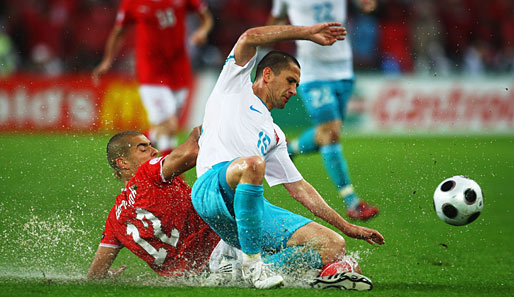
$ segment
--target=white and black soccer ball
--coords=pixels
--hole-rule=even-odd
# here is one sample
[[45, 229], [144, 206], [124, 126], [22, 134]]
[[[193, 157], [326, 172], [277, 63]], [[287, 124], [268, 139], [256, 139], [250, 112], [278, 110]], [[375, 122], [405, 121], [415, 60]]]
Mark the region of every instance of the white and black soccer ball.
[[433, 200], [435, 210], [440, 219], [449, 224], [457, 226], [465, 225], [470, 223], [477, 219], [483, 208], [484, 201], [482, 191], [479, 185], [473, 180], [464, 176], [453, 176], [442, 181], [435, 190]]

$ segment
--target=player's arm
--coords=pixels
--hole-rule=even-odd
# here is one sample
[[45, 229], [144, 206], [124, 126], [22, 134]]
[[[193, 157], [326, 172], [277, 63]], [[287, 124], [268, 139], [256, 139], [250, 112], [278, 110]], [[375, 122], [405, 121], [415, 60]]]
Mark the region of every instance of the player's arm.
[[371, 244], [378, 243], [376, 244], [381, 244], [385, 243], [383, 236], [378, 231], [371, 229], [355, 225], [348, 222], [338, 214], [335, 210], [330, 207], [313, 186], [303, 179], [299, 181], [291, 183], [285, 183], [284, 186], [288, 191], [292, 197], [298, 201], [308, 209], [315, 215], [332, 225], [348, 236], [364, 240]]
[[208, 35], [212, 29], [214, 23], [212, 15], [209, 9], [205, 7], [198, 15], [200, 19], [200, 25], [191, 36], [191, 42], [195, 45], [203, 45], [207, 43], [207, 39]]
[[112, 264], [116, 258], [118, 254], [121, 249], [102, 246], [99, 246], [96, 252], [95, 256], [91, 265], [88, 272], [88, 279], [102, 279], [110, 277], [115, 277], [121, 274], [127, 267], [124, 265], [117, 269], [110, 269]]
[[187, 140], [180, 145], [174, 150], [165, 158], [163, 162], [162, 171], [163, 175], [166, 180], [170, 180], [179, 175], [192, 168], [196, 165], [196, 160], [198, 153], [199, 148], [198, 144], [198, 140], [200, 136], [201, 127], [199, 126], [193, 129]]
[[120, 25], [115, 25], [110, 34], [106, 43], [104, 55], [102, 60], [100, 64], [93, 70], [92, 75], [93, 83], [98, 84], [100, 77], [107, 72], [108, 72], [112, 65], [122, 42], [126, 31], [124, 26]]
[[234, 50], [234, 57], [237, 65], [242, 66], [246, 65], [256, 53], [257, 47], [268, 44], [282, 41], [293, 40], [309, 40], [321, 45], [331, 45], [338, 40], [345, 40], [346, 30], [340, 23], [333, 22], [331, 23], [322, 23], [311, 26], [294, 26], [290, 25], [278, 26], [266, 26], [253, 28], [249, 29], [242, 34], [236, 43]]

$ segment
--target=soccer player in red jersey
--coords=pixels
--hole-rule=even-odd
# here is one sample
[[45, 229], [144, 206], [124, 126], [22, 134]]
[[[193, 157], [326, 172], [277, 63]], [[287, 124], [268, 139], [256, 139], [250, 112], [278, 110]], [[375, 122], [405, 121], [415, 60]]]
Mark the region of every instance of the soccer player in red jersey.
[[198, 148], [199, 128], [195, 128], [187, 140], [167, 156], [158, 157], [158, 151], [143, 134], [133, 131], [119, 133], [112, 137], [107, 146], [107, 155], [109, 163], [117, 175], [124, 183], [125, 187], [117, 197], [107, 219], [101, 241], [88, 273], [88, 278], [97, 279], [120, 274], [126, 267], [109, 270], [121, 248], [125, 247], [147, 263], [154, 271], [164, 276], [175, 276], [188, 272], [197, 273], [206, 267], [212, 252], [220, 240], [218, 236], [200, 217], [192, 206], [190, 195], [191, 188], [178, 176], [195, 165]]
[[115, 25], [107, 41], [103, 60], [94, 70], [92, 76], [95, 83], [110, 69], [129, 25], [134, 25], [135, 29], [136, 67], [137, 77], [140, 84], [139, 92], [152, 126], [149, 135], [150, 139], [164, 154], [177, 145], [175, 136], [178, 126], [178, 119], [177, 112], [191, 91], [193, 80], [192, 68], [186, 48], [186, 19], [187, 13], [192, 12], [199, 16], [200, 24], [197, 30], [191, 35], [191, 44], [196, 45], [206, 44], [207, 36], [213, 26], [212, 16], [203, 0], [122, 0], [117, 16]]

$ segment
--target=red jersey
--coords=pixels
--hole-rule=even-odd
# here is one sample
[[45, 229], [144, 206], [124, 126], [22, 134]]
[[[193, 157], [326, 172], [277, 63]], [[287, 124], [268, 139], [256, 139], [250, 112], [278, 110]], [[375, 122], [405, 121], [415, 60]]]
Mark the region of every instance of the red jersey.
[[152, 84], [167, 85], [173, 90], [190, 86], [192, 82], [192, 69], [186, 48], [186, 16], [188, 12], [201, 12], [207, 7], [202, 0], [122, 0], [115, 23], [121, 25], [134, 24], [136, 32], [136, 70], [139, 82], [143, 84]]
[[100, 245], [115, 248], [126, 247], [137, 256], [147, 262], [150, 267], [158, 273], [164, 276], [180, 275], [183, 271], [197, 273], [205, 267], [212, 251], [220, 240], [217, 234], [202, 220], [193, 207], [190, 194], [191, 189], [179, 176], [170, 181], [165, 181], [162, 175], [162, 164], [165, 156], [148, 161], [139, 167], [136, 174], [116, 198], [115, 203], [108, 216]]

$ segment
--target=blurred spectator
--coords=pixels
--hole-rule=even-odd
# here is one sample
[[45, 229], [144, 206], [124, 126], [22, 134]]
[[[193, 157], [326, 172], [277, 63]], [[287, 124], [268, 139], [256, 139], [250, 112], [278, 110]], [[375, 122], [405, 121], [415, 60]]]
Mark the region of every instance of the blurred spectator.
[[477, 22], [473, 14], [476, 13], [469, 9], [465, 4], [465, 0], [448, 0], [446, 5], [438, 5], [439, 13], [439, 18], [444, 26], [445, 42], [444, 46], [448, 56], [453, 62], [455, 68], [460, 68], [462, 65], [465, 49], [469, 46], [471, 39], [475, 34], [479, 26], [476, 26]]
[[498, 65], [494, 70], [506, 72], [511, 72], [509, 73], [514, 74], [514, 8], [514, 1], [510, 0], [503, 0], [499, 2], [503, 5], [501, 10], [503, 13], [501, 19], [500, 18], [499, 30], [501, 37], [501, 42], [499, 54]]
[[[376, 14], [363, 15], [349, 5], [349, 38], [354, 40], [355, 71], [380, 69], [389, 72], [436, 73], [440, 74], [453, 73], [514, 72], [514, 0], [381, 0]], [[0, 1], [0, 23], [3, 23], [19, 59], [20, 70], [55, 73], [59, 68], [63, 71], [88, 72], [100, 61], [104, 43], [112, 26], [120, 0], [18, 0], [14, 1]], [[196, 68], [221, 66], [237, 38], [246, 29], [264, 24], [271, 5], [271, 0], [206, 0], [214, 16], [215, 26], [209, 38], [209, 44], [199, 48], [189, 47]], [[116, 65], [121, 73], [131, 69], [127, 64], [133, 63], [132, 44], [129, 40], [120, 51], [121, 62]], [[294, 43], [279, 43], [277, 48], [293, 54], [295, 48]], [[41, 64], [41, 58], [50, 59], [44, 68]]]
[[213, 13], [215, 21], [215, 26], [211, 35], [211, 43], [219, 48], [223, 57], [227, 56], [240, 35], [246, 30], [252, 27], [261, 26], [265, 24], [267, 20], [268, 13], [271, 8], [271, 1], [259, 1], [255, 0], [251, 1], [231, 0], [210, 0], [209, 6]]
[[416, 73], [431, 74], [437, 73], [443, 75], [449, 74], [450, 68], [449, 61], [445, 54], [443, 46], [444, 40], [443, 41], [444, 32], [441, 23], [437, 21], [436, 8], [434, 2], [430, 0], [420, 0], [413, 3], [413, 8], [410, 25], [412, 34], [412, 52], [414, 60], [414, 68]]
[[5, 26], [0, 22], [0, 78], [5, 77], [15, 72], [17, 66], [16, 64], [18, 60], [13, 47], [13, 44], [9, 35], [5, 31]]
[[[81, 1], [78, 11], [72, 24], [73, 35], [70, 39], [72, 46], [73, 55], [68, 55], [66, 59], [69, 71], [87, 71], [92, 70], [94, 66], [98, 64], [102, 57], [105, 43], [114, 24], [115, 13], [117, 8], [116, 1], [93, 1]], [[131, 51], [131, 47], [125, 46], [123, 52]], [[129, 41], [131, 46], [133, 42]]]
[[379, 30], [377, 15], [362, 12], [360, 9], [355, 9], [355, 5], [349, 5], [348, 8], [349, 12], [348, 29], [349, 40], [351, 40], [353, 52], [354, 66], [357, 69], [368, 68], [366, 69], [376, 70], [376, 66], [378, 62], [379, 54], [378, 46]]
[[63, 64], [61, 60], [46, 43], [41, 43], [36, 45], [32, 48], [31, 55], [31, 70], [39, 74], [43, 75], [52, 76], [56, 76], [62, 74], [63, 70]]
[[412, 53], [411, 46], [410, 29], [407, 25], [411, 11], [406, 1], [394, 0], [390, 0], [387, 4], [383, 4], [379, 9], [381, 13], [379, 39], [379, 47], [382, 57], [381, 67], [384, 72], [389, 73], [394, 73], [409, 72], [413, 70], [413, 62], [411, 54]]
[[9, 1], [7, 9], [8, 13], [7, 22], [8, 31], [20, 52], [22, 60], [22, 67], [28, 70], [48, 72], [54, 74], [58, 74], [62, 69], [62, 61], [67, 51], [67, 44], [64, 37], [65, 37], [69, 23], [75, 7], [76, 1], [70, 0], [50, 0], [46, 1], [30, 0], [20, 0], [16, 1]]

